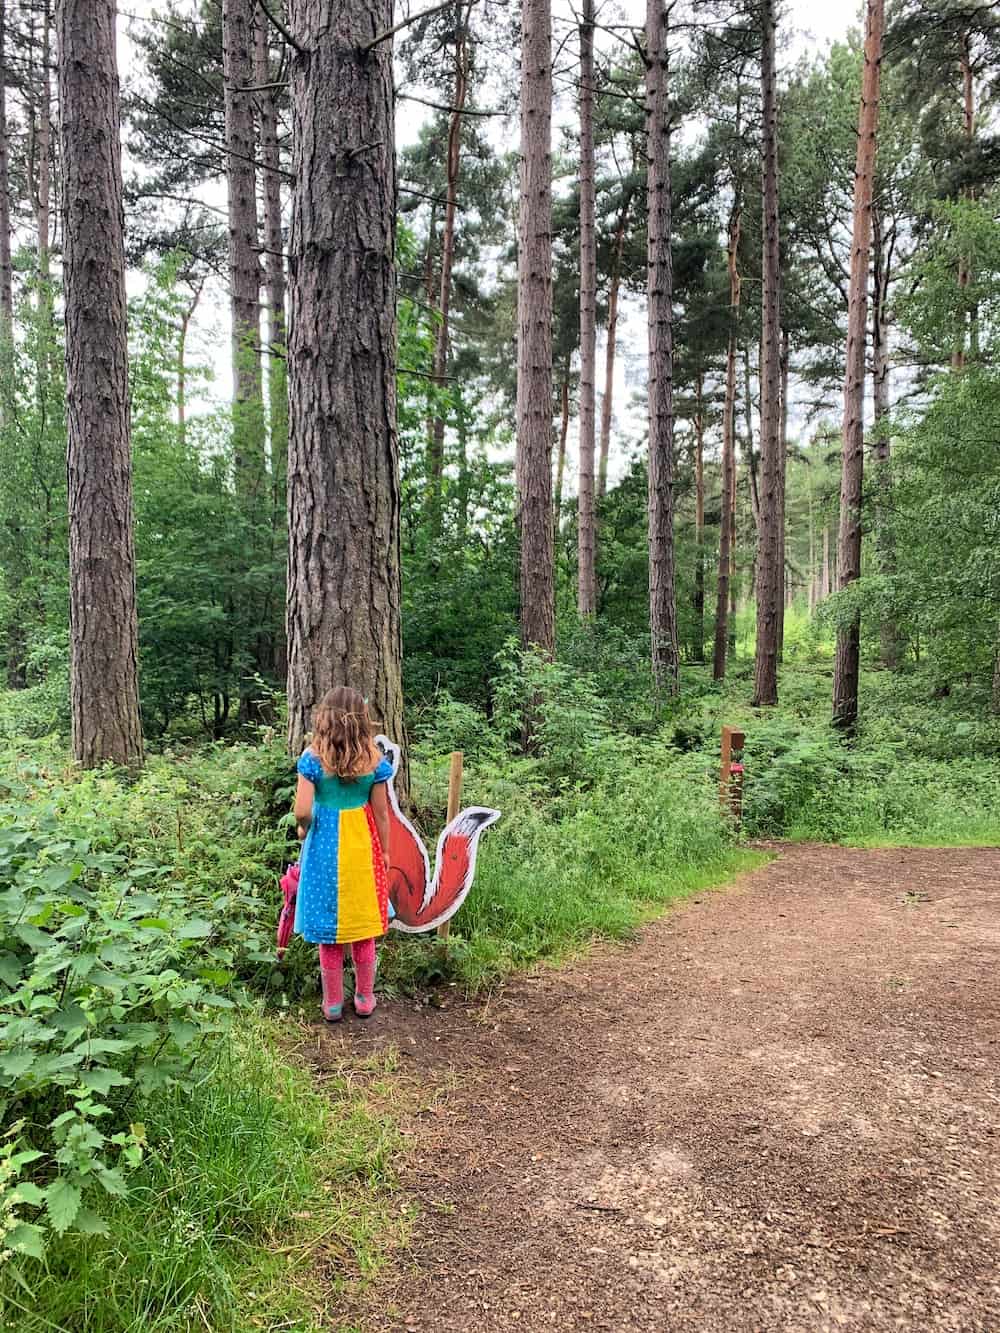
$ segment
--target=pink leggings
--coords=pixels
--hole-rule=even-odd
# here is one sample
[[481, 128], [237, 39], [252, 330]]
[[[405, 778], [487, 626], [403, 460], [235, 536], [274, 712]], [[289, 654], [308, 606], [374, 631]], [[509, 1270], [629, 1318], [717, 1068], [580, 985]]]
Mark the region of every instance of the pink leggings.
[[[342, 966], [345, 945], [340, 944], [319, 944], [320, 967], [324, 971], [332, 971]], [[373, 965], [375, 961], [376, 942], [373, 937], [366, 940], [354, 942], [351, 946], [352, 955], [355, 966], [364, 968]]]

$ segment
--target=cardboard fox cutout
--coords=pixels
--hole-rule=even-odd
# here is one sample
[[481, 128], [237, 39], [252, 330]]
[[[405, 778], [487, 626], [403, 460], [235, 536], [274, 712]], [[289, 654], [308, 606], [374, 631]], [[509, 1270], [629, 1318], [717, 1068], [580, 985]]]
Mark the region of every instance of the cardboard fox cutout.
[[375, 742], [392, 767], [393, 776], [388, 783], [390, 822], [390, 842], [389, 897], [395, 914], [390, 924], [392, 928], [408, 933], [417, 933], [434, 929], [455, 914], [468, 894], [474, 877], [479, 839], [484, 830], [500, 818], [500, 811], [481, 807], [471, 807], [462, 811], [445, 828], [438, 839], [433, 877], [427, 851], [419, 835], [401, 811], [394, 784], [400, 758], [400, 747], [381, 734]]

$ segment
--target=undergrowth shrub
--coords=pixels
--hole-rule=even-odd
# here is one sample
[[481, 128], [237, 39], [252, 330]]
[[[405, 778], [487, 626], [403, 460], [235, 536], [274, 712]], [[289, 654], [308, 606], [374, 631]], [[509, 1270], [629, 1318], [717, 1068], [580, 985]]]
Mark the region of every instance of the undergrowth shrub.
[[[319, 1089], [305, 1069], [293, 1067], [278, 1051], [282, 1043], [272, 1026], [249, 1017], [233, 1034], [201, 1054], [190, 1087], [172, 1086], [146, 1098], [147, 1143], [143, 1162], [130, 1173], [128, 1195], [109, 1198], [105, 1207], [106, 1234], [52, 1237], [44, 1266], [31, 1266], [21, 1286], [9, 1270], [0, 1269], [0, 1307], [19, 1333], [48, 1333], [53, 1327], [90, 1333], [184, 1333], [207, 1326], [215, 1333], [244, 1333], [255, 1326], [317, 1331], [325, 1325], [319, 1310], [357, 1273], [377, 1269], [400, 1231], [400, 1219], [388, 1211], [393, 1158], [400, 1139], [379, 1101], [384, 1059], [333, 1073]], [[325, 1237], [337, 1247], [337, 1272], [320, 1291], [314, 1246]]]
[[189, 1087], [197, 1061], [224, 1024], [238, 978], [263, 984], [272, 972], [276, 874], [285, 835], [274, 816], [266, 753], [245, 746], [177, 759], [155, 757], [131, 788], [107, 771], [82, 774], [67, 766], [60, 748], [37, 743], [29, 754], [5, 753], [0, 796], [0, 1107], [7, 1133], [5, 1199], [15, 1223], [5, 1241], [16, 1253], [41, 1256], [47, 1231], [100, 1233], [107, 1200], [127, 1193], [127, 1174], [143, 1156], [142, 1104], [152, 1094], [176, 1085]]
[[491, 983], [513, 968], [581, 946], [594, 937], [623, 938], [633, 931], [656, 905], [717, 880], [738, 862], [730, 829], [720, 817], [714, 779], [701, 761], [678, 756], [665, 742], [651, 741], [636, 747], [620, 740], [602, 751], [602, 779], [588, 788], [551, 782], [546, 754], [522, 763], [516, 784], [487, 766], [473, 767], [466, 777], [470, 800], [502, 809], [503, 817], [484, 839], [474, 889], [456, 918], [446, 956], [432, 941], [390, 938], [382, 954], [381, 973], [390, 984], [411, 985], [419, 978], [433, 981], [456, 980], [473, 987]]

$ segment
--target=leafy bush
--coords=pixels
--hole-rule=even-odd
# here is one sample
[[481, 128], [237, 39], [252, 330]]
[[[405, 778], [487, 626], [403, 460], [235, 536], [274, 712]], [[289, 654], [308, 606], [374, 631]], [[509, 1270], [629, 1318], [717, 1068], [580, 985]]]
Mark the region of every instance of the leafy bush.
[[401, 986], [454, 979], [471, 988], [488, 984], [515, 968], [583, 946], [594, 937], [628, 937], [656, 906], [722, 879], [744, 859], [734, 850], [731, 831], [720, 817], [714, 780], [700, 756], [678, 756], [668, 743], [653, 740], [637, 746], [616, 739], [613, 746], [599, 745], [600, 778], [588, 788], [549, 780], [550, 753], [543, 752], [514, 769], [472, 765], [467, 774], [468, 798], [503, 810], [503, 817], [483, 842], [474, 889], [455, 919], [447, 956], [432, 941], [390, 938], [379, 965], [384, 979]]
[[561, 788], [576, 783], [594, 783], [605, 769], [604, 754], [621, 743], [614, 731], [612, 713], [596, 675], [574, 669], [565, 663], [547, 660], [534, 653], [523, 651], [511, 641], [498, 659], [499, 670], [495, 688], [495, 726], [509, 744], [518, 745], [522, 736], [528, 733], [532, 750], [539, 756], [545, 778]]
[[423, 758], [432, 759], [460, 749], [469, 761], [501, 761], [505, 752], [502, 739], [481, 710], [472, 705], [454, 698], [446, 690], [438, 689], [426, 705], [415, 711], [415, 719], [411, 732], [411, 740], [418, 755]]
[[233, 976], [219, 967], [212, 921], [188, 914], [181, 892], [154, 861], [127, 861], [119, 852], [98, 849], [85, 829], [65, 822], [51, 802], [33, 803], [29, 788], [14, 783], [0, 809], [0, 977], [7, 989], [0, 1004], [0, 1103], [5, 1121], [15, 1120], [7, 1186], [14, 1189], [16, 1202], [33, 1210], [6, 1237], [13, 1251], [41, 1257], [44, 1227], [96, 1233], [104, 1227], [98, 1212], [104, 1195], [123, 1196], [127, 1188], [122, 1170], [138, 1164], [144, 1140], [143, 1128], [128, 1121], [137, 1097], [189, 1079], [195, 1055], [232, 1001], [218, 992]]
[[238, 1030], [200, 1056], [192, 1089], [175, 1087], [150, 1095], [144, 1107], [148, 1137], [143, 1163], [129, 1175], [129, 1195], [107, 1199], [105, 1235], [52, 1237], [44, 1264], [26, 1273], [30, 1296], [6, 1268], [0, 1275], [0, 1303], [20, 1333], [46, 1333], [53, 1327], [99, 1333], [183, 1333], [208, 1326], [216, 1333], [242, 1333], [256, 1325], [316, 1330], [325, 1325], [316, 1311], [329, 1301], [328, 1289], [318, 1290], [313, 1248], [325, 1236], [336, 1235], [340, 1287], [359, 1272], [376, 1270], [400, 1232], [400, 1220], [388, 1211], [393, 1153], [399, 1138], [379, 1102], [383, 1062], [375, 1060], [336, 1073], [318, 1090], [308, 1073], [277, 1053], [285, 1042], [272, 1025], [254, 1021], [252, 1014]]
[[0, 739], [19, 740], [55, 735], [67, 735], [69, 731], [68, 637], [64, 632], [48, 637], [39, 636], [28, 649], [26, 665], [28, 679], [31, 683], [27, 688], [0, 692]]
[[274, 747], [214, 749], [182, 763], [168, 756], [152, 759], [140, 780], [127, 789], [111, 773], [81, 773], [60, 767], [61, 751], [38, 744], [32, 757], [8, 752], [0, 809], [0, 1106], [10, 1133], [5, 1170], [7, 1201], [18, 1221], [5, 1243], [19, 1253], [40, 1255], [46, 1230], [98, 1232], [107, 1197], [125, 1194], [125, 1175], [141, 1158], [143, 1141], [139, 1109], [151, 1094], [175, 1085], [189, 1086], [195, 1063], [222, 1027], [236, 977], [265, 984], [273, 973], [273, 928], [277, 907], [276, 873], [284, 846], [284, 833], [273, 806], [279, 773], [286, 786], [277, 799], [286, 811], [291, 771]]

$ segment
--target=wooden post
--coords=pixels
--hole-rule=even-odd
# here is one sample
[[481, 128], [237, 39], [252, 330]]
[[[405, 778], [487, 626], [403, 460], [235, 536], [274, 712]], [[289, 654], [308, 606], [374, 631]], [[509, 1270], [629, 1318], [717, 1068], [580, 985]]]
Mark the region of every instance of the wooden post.
[[745, 742], [745, 735], [743, 731], [729, 726], [723, 726], [721, 735], [720, 806], [725, 814], [739, 818], [742, 805], [742, 770], [740, 770], [740, 781], [734, 784], [733, 765], [733, 754], [742, 752]]
[[[447, 824], [451, 823], [459, 813], [463, 776], [463, 752], [455, 751], [451, 756], [447, 813]], [[438, 937], [442, 940], [447, 940], [450, 932], [450, 919], [441, 924], [437, 929]]]

